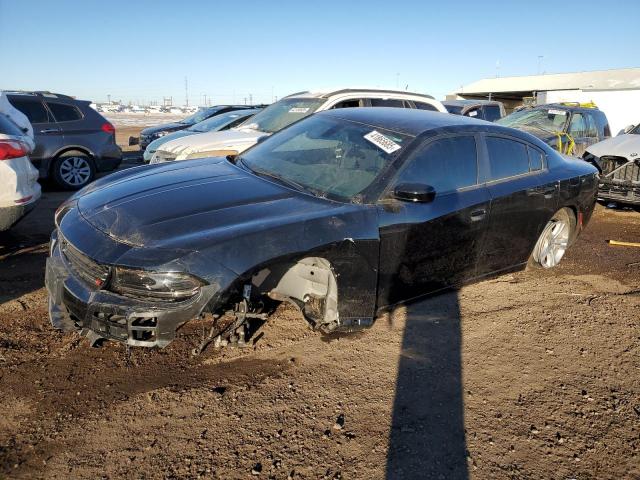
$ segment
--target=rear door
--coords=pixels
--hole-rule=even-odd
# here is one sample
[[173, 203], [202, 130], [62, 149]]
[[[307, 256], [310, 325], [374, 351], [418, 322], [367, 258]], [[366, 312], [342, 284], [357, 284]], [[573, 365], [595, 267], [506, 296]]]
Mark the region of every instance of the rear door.
[[436, 191], [435, 199], [429, 203], [402, 202], [397, 200], [383, 200], [379, 206], [380, 230], [380, 252], [378, 305], [383, 306], [397, 303], [453, 285], [475, 276], [477, 258], [488, 223], [489, 195], [484, 185], [478, 183], [478, 163], [476, 139], [473, 134], [442, 137], [425, 141], [407, 160], [403, 169], [398, 175], [392, 186], [402, 183], [420, 183], [433, 186]]
[[94, 125], [85, 119], [83, 114], [79, 108], [75, 105], [53, 100], [46, 100], [46, 104], [56, 121], [62, 133], [63, 139], [65, 146], [80, 146], [88, 144], [88, 135], [97, 135], [100, 131], [98, 125]]
[[542, 229], [555, 212], [558, 199], [558, 182], [552, 179], [546, 165], [546, 156], [542, 150], [512, 137], [486, 135], [485, 140], [486, 177], [487, 186], [491, 199], [491, 216], [481, 259], [478, 265], [478, 274], [483, 275], [510, 269], [526, 262]]
[[62, 132], [51, 114], [40, 99], [36, 97], [20, 96], [9, 96], [9, 99], [14, 107], [26, 115], [33, 127], [36, 147], [30, 156], [33, 164], [41, 170], [41, 176], [45, 175], [48, 168], [48, 161], [63, 145], [63, 139]]

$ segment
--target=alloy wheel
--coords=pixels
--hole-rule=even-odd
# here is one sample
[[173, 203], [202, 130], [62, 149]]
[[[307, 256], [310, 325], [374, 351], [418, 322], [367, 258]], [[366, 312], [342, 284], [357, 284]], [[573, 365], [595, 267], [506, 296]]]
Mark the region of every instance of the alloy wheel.
[[60, 164], [59, 171], [61, 179], [71, 186], [76, 187], [82, 186], [88, 182], [91, 176], [91, 167], [88, 161], [85, 157], [77, 156], [73, 156], [69, 157], [65, 157]]
[[565, 219], [553, 219], [548, 223], [538, 241], [534, 255], [534, 259], [544, 268], [551, 268], [556, 266], [564, 256], [569, 243], [570, 225]]

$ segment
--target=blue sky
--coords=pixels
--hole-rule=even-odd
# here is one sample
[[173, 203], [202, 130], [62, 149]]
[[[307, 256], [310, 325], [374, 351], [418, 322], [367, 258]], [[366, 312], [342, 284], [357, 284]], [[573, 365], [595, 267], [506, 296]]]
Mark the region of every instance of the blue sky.
[[189, 103], [202, 103], [204, 93], [215, 102], [241, 102], [251, 94], [255, 102], [267, 102], [292, 92], [313, 88], [362, 85], [391, 88], [400, 87], [441, 97], [464, 84], [486, 77], [537, 74], [540, 54], [542, 71], [548, 73], [633, 67], [640, 66], [639, 32], [640, 2], [636, 0], [618, 1], [466, 1], [319, 1], [128, 1], [60, 0], [54, 1], [0, 0], [0, 50], [3, 54], [0, 88], [51, 90], [93, 100], [119, 99], [145, 102], [172, 95], [176, 104], [185, 102], [184, 78], [188, 77]]

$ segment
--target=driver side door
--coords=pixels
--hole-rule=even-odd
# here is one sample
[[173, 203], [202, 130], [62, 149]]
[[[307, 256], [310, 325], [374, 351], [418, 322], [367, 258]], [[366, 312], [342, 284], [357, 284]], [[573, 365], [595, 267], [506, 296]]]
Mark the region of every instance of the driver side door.
[[392, 188], [403, 183], [419, 183], [432, 186], [436, 192], [435, 199], [428, 203], [415, 203], [386, 198], [379, 203], [380, 255], [378, 295], [378, 307], [395, 304], [463, 282], [476, 276], [476, 266], [489, 220], [490, 197], [485, 185], [478, 183], [478, 151], [475, 134], [453, 135], [427, 140], [406, 160], [405, 165], [391, 184]]

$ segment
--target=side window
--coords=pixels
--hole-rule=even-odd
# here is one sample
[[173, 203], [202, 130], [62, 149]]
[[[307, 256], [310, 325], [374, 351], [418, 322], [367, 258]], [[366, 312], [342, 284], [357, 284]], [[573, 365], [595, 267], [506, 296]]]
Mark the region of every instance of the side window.
[[372, 107], [387, 107], [404, 108], [403, 100], [393, 99], [379, 99], [371, 98], [370, 101]]
[[591, 114], [586, 114], [585, 117], [587, 126], [586, 127], [586, 134], [585, 136], [590, 138], [597, 139], [598, 137], [598, 131], [597, 129], [595, 120]]
[[421, 148], [407, 160], [408, 165], [400, 175], [398, 183], [409, 182], [417, 182], [431, 185], [439, 193], [444, 193], [476, 184], [478, 171], [477, 164], [477, 155], [475, 139], [472, 135], [440, 139], [432, 142]]
[[436, 107], [433, 105], [428, 103], [422, 102], [414, 101], [415, 107], [418, 109], [430, 111], [438, 111]]
[[574, 113], [572, 116], [569, 129], [569, 133], [572, 137], [577, 138], [586, 137], [587, 128], [586, 121], [584, 115], [580, 113]]
[[57, 122], [61, 122], [74, 121], [79, 120], [83, 118], [81, 113], [77, 107], [70, 105], [55, 103], [47, 102], [47, 105], [52, 112]]
[[484, 116], [485, 120], [492, 122], [494, 122], [499, 119], [501, 118], [501, 114], [500, 107], [496, 105], [487, 105], [483, 107], [484, 111]]
[[537, 171], [542, 170], [544, 163], [544, 154], [540, 151], [535, 148], [529, 146], [528, 148], [530, 167], [530, 171]]
[[49, 117], [48, 113], [44, 106], [40, 101], [34, 100], [30, 100], [10, 99], [12, 105], [26, 116], [32, 124], [37, 123], [48, 123], [52, 121]]
[[492, 137], [486, 137], [486, 142], [490, 163], [490, 180], [497, 180], [527, 173], [529, 172], [529, 158], [526, 145], [517, 141], [504, 138]]
[[359, 107], [363, 106], [361, 100], [359, 99], [352, 99], [348, 100], [344, 100], [344, 101], [338, 103], [332, 107], [333, 109], [346, 108], [352, 108]]

